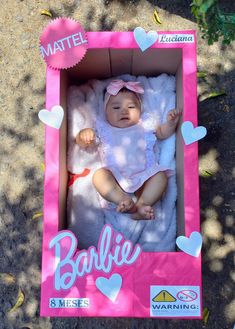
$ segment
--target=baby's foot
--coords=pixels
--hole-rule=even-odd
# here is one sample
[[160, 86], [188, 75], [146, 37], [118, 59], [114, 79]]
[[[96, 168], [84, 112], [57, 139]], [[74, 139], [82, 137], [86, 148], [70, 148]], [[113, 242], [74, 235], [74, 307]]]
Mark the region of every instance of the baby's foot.
[[129, 197], [126, 198], [119, 203], [116, 209], [117, 212], [123, 212], [121, 213], [130, 212], [135, 212], [136, 210], [135, 204], [133, 200]]
[[155, 219], [154, 210], [151, 206], [147, 205], [142, 205], [138, 207], [137, 208], [137, 212], [133, 214], [132, 215], [131, 217], [136, 220], [141, 219], [145, 219], [150, 220]]

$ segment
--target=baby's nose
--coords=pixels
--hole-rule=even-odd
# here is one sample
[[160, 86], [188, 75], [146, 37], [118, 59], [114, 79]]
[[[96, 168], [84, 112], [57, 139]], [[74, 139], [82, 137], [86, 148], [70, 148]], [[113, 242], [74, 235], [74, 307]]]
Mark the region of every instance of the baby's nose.
[[122, 113], [127, 113], [128, 111], [128, 107], [124, 107], [126, 106], [122, 107]]

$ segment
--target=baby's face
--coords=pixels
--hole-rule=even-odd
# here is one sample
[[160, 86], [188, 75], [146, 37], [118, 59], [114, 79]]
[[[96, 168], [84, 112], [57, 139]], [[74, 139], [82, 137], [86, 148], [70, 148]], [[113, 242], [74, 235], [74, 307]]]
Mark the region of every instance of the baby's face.
[[138, 123], [140, 118], [141, 112], [141, 106], [140, 102], [138, 98], [134, 93], [130, 92], [121, 92], [114, 96], [111, 95], [108, 102], [106, 106], [106, 119], [112, 126], [120, 128], [125, 128], [129, 127]]

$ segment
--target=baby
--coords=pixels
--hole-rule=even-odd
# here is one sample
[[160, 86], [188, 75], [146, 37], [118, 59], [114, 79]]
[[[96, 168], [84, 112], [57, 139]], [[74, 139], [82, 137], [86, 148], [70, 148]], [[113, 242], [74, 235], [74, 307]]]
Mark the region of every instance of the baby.
[[[166, 139], [174, 133], [182, 111], [177, 108], [168, 112], [167, 121], [153, 130], [146, 130], [143, 125], [141, 120], [142, 108], [140, 94], [145, 93], [139, 82], [125, 82], [121, 80], [114, 80], [109, 85], [105, 94], [104, 105], [105, 116], [107, 123], [104, 129], [98, 129], [98, 135], [100, 142], [99, 147], [102, 161], [104, 166], [96, 171], [93, 176], [93, 184], [102, 197], [108, 201], [115, 203], [117, 206], [116, 211], [130, 213], [133, 219], [155, 219], [154, 212], [152, 207], [163, 195], [167, 186], [167, 178], [170, 174], [169, 168], [160, 166], [155, 160], [156, 144], [157, 139]], [[76, 143], [81, 147], [85, 148], [93, 144], [96, 139], [97, 135], [96, 131], [91, 128], [84, 128], [76, 135]], [[136, 201], [132, 200], [131, 193], [136, 196]]]

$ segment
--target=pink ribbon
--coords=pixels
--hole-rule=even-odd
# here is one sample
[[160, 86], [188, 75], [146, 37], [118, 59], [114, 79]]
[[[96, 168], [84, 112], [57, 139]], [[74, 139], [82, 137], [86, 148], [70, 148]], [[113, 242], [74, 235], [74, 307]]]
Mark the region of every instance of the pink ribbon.
[[126, 88], [136, 93], [142, 94], [144, 93], [144, 89], [141, 87], [140, 82], [134, 82], [128, 81], [130, 82], [125, 82], [122, 80], [114, 80], [108, 85], [107, 90], [107, 92], [111, 95], [117, 95], [120, 90], [125, 87]]

